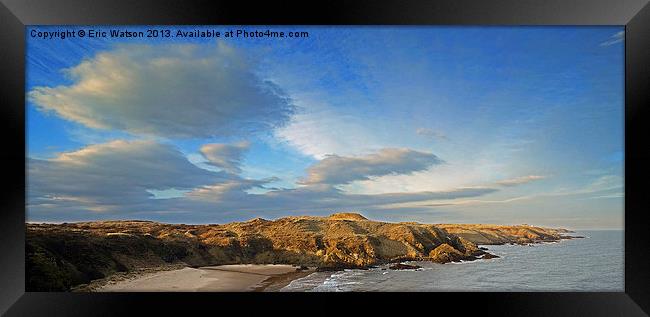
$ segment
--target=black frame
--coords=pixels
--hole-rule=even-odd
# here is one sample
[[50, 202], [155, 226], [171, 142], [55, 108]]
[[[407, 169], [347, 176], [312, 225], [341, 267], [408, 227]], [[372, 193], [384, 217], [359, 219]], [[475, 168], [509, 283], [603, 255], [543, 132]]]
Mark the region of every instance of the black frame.
[[[437, 313], [441, 303], [454, 302], [459, 313], [467, 309], [474, 314], [491, 313], [505, 315], [546, 316], [646, 316], [650, 309], [650, 262], [647, 233], [650, 224], [644, 214], [650, 204], [649, 195], [644, 195], [644, 183], [649, 177], [647, 164], [650, 154], [642, 139], [648, 117], [650, 82], [650, 7], [647, 0], [506, 0], [478, 1], [465, 0], [411, 1], [333, 1], [305, 2], [283, 1], [252, 3], [246, 1], [158, 0], [121, 1], [113, 0], [0, 0], [0, 92], [1, 126], [4, 140], [0, 158], [6, 164], [3, 169], [2, 206], [0, 216], [0, 312], [9, 315], [98, 315], [132, 313], [136, 310], [186, 313], [203, 307], [212, 308], [237, 302], [240, 313], [248, 313], [251, 309], [268, 310], [276, 307], [286, 312], [297, 303], [307, 304], [306, 309], [297, 312], [307, 314], [328, 310], [343, 300], [363, 309], [380, 301], [381, 308], [393, 306], [411, 315], [414, 308], [433, 314]], [[108, 24], [308, 24], [358, 24], [533, 25], [625, 25], [626, 64], [625, 113], [625, 293], [552, 293], [546, 292], [524, 293], [425, 293], [418, 296], [408, 293], [287, 294], [171, 293], [114, 293], [25, 293], [24, 247], [25, 231], [25, 34], [25, 25], [44, 25], [49, 24], [85, 25]]]

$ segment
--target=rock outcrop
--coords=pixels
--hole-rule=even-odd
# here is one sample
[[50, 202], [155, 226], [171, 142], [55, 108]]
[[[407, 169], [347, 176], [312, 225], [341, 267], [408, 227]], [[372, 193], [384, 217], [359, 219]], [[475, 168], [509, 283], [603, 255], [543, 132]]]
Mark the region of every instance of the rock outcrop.
[[421, 268], [420, 266], [414, 265], [405, 264], [401, 263], [396, 263], [398, 264], [391, 265], [389, 268], [389, 269], [394, 270], [413, 270]]
[[467, 258], [467, 255], [461, 252], [455, 248], [446, 243], [444, 243], [437, 247], [429, 253], [429, 257], [431, 261], [438, 263], [458, 262], [462, 260]]
[[483, 259], [488, 259], [501, 258], [498, 256], [493, 254], [487, 253], [485, 254], [480, 258]]
[[556, 238], [554, 229], [534, 229], [536, 235], [531, 237], [528, 230], [513, 229], [509, 231], [499, 226], [463, 229], [463, 225], [439, 225], [412, 223], [392, 223], [372, 221], [353, 213], [342, 213], [324, 217], [301, 216], [267, 220], [259, 218], [248, 221], [217, 225], [166, 224], [147, 221], [107, 221], [53, 224], [27, 224], [26, 249], [27, 291], [59, 291], [119, 272], [126, 272], [142, 268], [178, 264], [197, 266], [245, 263], [291, 264], [318, 267], [320, 271], [347, 268], [362, 268], [374, 265], [412, 260], [430, 260], [440, 263], [464, 260], [473, 260], [487, 253], [475, 245], [525, 241], [545, 241]]

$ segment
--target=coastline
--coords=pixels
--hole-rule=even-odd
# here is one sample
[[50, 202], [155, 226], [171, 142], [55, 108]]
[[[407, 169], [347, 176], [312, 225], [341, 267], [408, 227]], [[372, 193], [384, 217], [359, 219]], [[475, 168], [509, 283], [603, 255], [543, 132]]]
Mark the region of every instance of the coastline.
[[[137, 220], [84, 222], [57, 224], [28, 224], [26, 236], [26, 261], [33, 275], [26, 287], [29, 291], [158, 291], [162, 290], [183, 291], [276, 291], [294, 279], [305, 276], [305, 271], [298, 275], [296, 265], [309, 265], [318, 267], [315, 271], [336, 271], [348, 268], [366, 270], [382, 264], [393, 264], [391, 269], [410, 269], [400, 262], [426, 260], [440, 264], [496, 257], [477, 245], [531, 244], [577, 238], [565, 235], [569, 230], [518, 225], [462, 224], [423, 224], [412, 222], [389, 223], [370, 220], [357, 213], [336, 213], [326, 217], [297, 216], [268, 220], [256, 218], [246, 222], [200, 225], [168, 224]], [[218, 263], [256, 263], [261, 262], [286, 264], [274, 266], [272, 271], [259, 269], [267, 266], [213, 266]], [[59, 244], [62, 240], [68, 241], [63, 252]]]
[[106, 279], [102, 281], [94, 281], [94, 285], [76, 291], [107, 292], [199, 292], [270, 292], [277, 291], [294, 280], [312, 274], [316, 269], [298, 270], [296, 266], [281, 264], [243, 264], [241, 265], [225, 265], [193, 268], [189, 267], [161, 270], [156, 272], [134, 273], [127, 276]]
[[[385, 292], [422, 291], [449, 292], [485, 291], [492, 292], [522, 292], [551, 291], [557, 292], [614, 291], [619, 292], [624, 289], [622, 231], [605, 234], [594, 232], [580, 232], [584, 239], [574, 239], [532, 244], [515, 244], [481, 245], [500, 258], [453, 262], [444, 264], [432, 263], [428, 261], [404, 261], [408, 265], [422, 266], [418, 269], [402, 270], [389, 270], [385, 264], [369, 270], [352, 269], [334, 274], [320, 274], [292, 283], [290, 287], [285, 287], [282, 292]], [[613, 256], [603, 258], [601, 254], [610, 254]], [[618, 240], [612, 240], [612, 236], [618, 236]]]
[[[119, 272], [105, 278], [75, 287], [70, 291], [77, 292], [165, 292], [169, 291], [196, 292], [278, 292], [294, 280], [302, 278], [319, 271], [315, 266], [300, 270], [300, 266], [289, 264], [235, 264], [199, 267], [194, 268], [187, 266], [184, 262], [162, 266], [137, 269], [129, 272]], [[557, 244], [566, 240], [586, 237], [580, 236], [563, 236], [559, 239], [551, 241], [539, 241], [523, 244], [516, 243], [482, 244], [477, 246], [486, 251], [491, 247], [497, 245], [526, 246], [533, 246], [537, 244]], [[459, 264], [478, 261], [491, 261], [495, 258], [484, 259], [480, 257], [472, 260], [451, 261], [450, 264]], [[429, 262], [421, 258], [421, 260], [412, 260], [388, 262], [383, 264], [409, 262]], [[333, 269], [331, 273], [342, 269]]]

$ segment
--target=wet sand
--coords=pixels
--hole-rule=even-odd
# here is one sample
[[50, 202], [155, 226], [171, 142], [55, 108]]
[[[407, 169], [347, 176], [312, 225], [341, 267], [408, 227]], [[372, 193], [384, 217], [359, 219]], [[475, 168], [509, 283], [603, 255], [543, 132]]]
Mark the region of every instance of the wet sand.
[[245, 265], [226, 265], [196, 268], [184, 268], [177, 270], [152, 273], [142, 275], [133, 279], [110, 282], [94, 290], [98, 292], [194, 292], [235, 292], [258, 291], [277, 291], [288, 284], [294, 279], [306, 276], [314, 271], [313, 269], [306, 271], [297, 271], [293, 265], [261, 265], [247, 264]]

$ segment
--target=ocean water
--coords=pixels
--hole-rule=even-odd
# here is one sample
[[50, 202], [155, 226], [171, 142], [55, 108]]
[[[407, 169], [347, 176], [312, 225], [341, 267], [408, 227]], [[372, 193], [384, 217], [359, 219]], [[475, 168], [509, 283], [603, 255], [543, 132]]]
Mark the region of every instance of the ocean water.
[[421, 266], [421, 269], [398, 271], [388, 269], [386, 265], [368, 270], [348, 270], [336, 272], [317, 272], [303, 278], [294, 280], [280, 291], [624, 291], [624, 231], [603, 230], [578, 232], [571, 234], [587, 237], [583, 239], [563, 240], [556, 243], [546, 243], [527, 246], [512, 245], [486, 246], [490, 252], [501, 258], [458, 263], [438, 264], [427, 262], [404, 262]]

